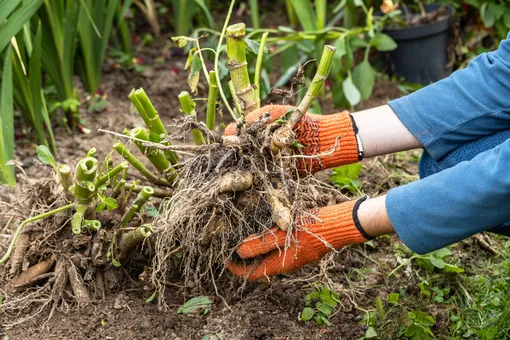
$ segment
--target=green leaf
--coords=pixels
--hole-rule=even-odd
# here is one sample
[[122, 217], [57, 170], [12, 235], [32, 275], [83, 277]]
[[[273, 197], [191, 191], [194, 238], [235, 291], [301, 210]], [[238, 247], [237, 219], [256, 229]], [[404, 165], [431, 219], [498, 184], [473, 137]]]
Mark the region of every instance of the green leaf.
[[372, 67], [368, 60], [365, 60], [359, 64], [354, 70], [352, 74], [352, 79], [355, 86], [359, 89], [362, 101], [370, 97], [374, 86], [375, 80], [375, 72]]
[[177, 37], [172, 37], [171, 40], [175, 42], [179, 48], [183, 48], [184, 47], [190, 42], [195, 41], [193, 40], [195, 39], [184, 36], [175, 36]]
[[439, 258], [434, 257], [430, 257], [430, 261], [434, 267], [435, 267], [439, 269], [443, 269], [444, 268], [446, 263], [441, 259]]
[[378, 337], [378, 335], [374, 327], [370, 326], [367, 330], [365, 334], [365, 339], [373, 339]]
[[446, 263], [443, 269], [444, 272], [449, 273], [461, 273], [465, 270], [457, 266]]
[[397, 293], [390, 293], [387, 298], [388, 302], [395, 304], [398, 304], [400, 295]]
[[214, 28], [216, 27], [216, 23], [212, 16], [206, 3], [204, 0], [195, 0], [195, 3], [199, 6], [206, 17], [209, 29], [210, 28]]
[[198, 53], [194, 53], [192, 57], [191, 62], [188, 79], [188, 84], [190, 87], [192, 93], [196, 94], [197, 92], [197, 88], [200, 76], [200, 72], [202, 67], [202, 61], [198, 55]]
[[[16, 35], [30, 19], [36, 12], [43, 3], [43, 0], [32, 0], [30, 1], [23, 1], [21, 7], [19, 7], [11, 13], [6, 22], [5, 20], [0, 21], [0, 53], [4, 50], [9, 43], [12, 37]], [[8, 2], [13, 2], [13, 0], [2, 0], [2, 6], [0, 9], [13, 9], [14, 4]], [[0, 13], [0, 17], [4, 17], [7, 13]], [[16, 3], [20, 1], [15, 0]], [[5, 1], [5, 5], [3, 4]]]
[[490, 12], [491, 12], [495, 19], [495, 21], [497, 21], [501, 19], [505, 12], [505, 8], [503, 5], [494, 3], [490, 3], [487, 10]]
[[117, 260], [118, 259], [112, 258], [111, 262], [113, 266], [117, 267], [121, 267], [121, 263]]
[[325, 314], [326, 315], [328, 315], [332, 313], [334, 309], [326, 304], [321, 302], [317, 302], [315, 306], [318, 311]]
[[480, 8], [480, 14], [483, 22], [486, 27], [489, 28], [493, 26], [496, 20], [496, 18], [494, 14], [490, 9], [489, 11], [488, 2], [484, 2]]
[[295, 33], [295, 30], [289, 27], [285, 26], [278, 26], [277, 29], [282, 32], [285, 33]]
[[413, 319], [420, 324], [424, 326], [432, 326], [436, 323], [435, 322], [434, 318], [430, 315], [424, 312], [420, 311], [414, 311], [412, 312], [413, 316]]
[[118, 208], [118, 205], [116, 199], [111, 197], [106, 197], [102, 196], [104, 197], [100, 197], [101, 202], [97, 205], [96, 210], [97, 212], [101, 212], [105, 210], [105, 207], [107, 211], [109, 211], [114, 210]]
[[7, 165], [6, 163], [14, 158], [14, 127], [13, 122], [14, 118], [13, 103], [13, 78], [11, 58], [12, 52], [12, 47], [9, 46], [4, 56], [4, 61], [0, 81], [1, 86], [0, 89], [0, 181], [5, 182], [11, 186], [15, 186], [16, 182], [13, 166]]
[[303, 321], [307, 321], [311, 320], [315, 313], [313, 309], [309, 307], [305, 307], [301, 313], [300, 316], [300, 320]]
[[[248, 46], [248, 51], [256, 55], [258, 55], [258, 52], [261, 44], [253, 40], [246, 38], [245, 37], [245, 41], [247, 48]], [[267, 46], [264, 46], [264, 53], [268, 53], [269, 49], [268, 50]]]
[[312, 1], [308, 0], [290, 0], [290, 1], [303, 29], [306, 31], [312, 31], [317, 29], [317, 20], [315, 12], [312, 6]]
[[350, 73], [347, 78], [343, 81], [343, 91], [350, 105], [353, 106], [357, 105], [361, 100], [361, 94], [354, 84], [352, 80], [352, 77]]
[[388, 35], [383, 33], [379, 33], [372, 39], [371, 44], [375, 48], [380, 51], [391, 51], [397, 48], [397, 43]]
[[331, 291], [328, 287], [324, 286], [322, 286], [320, 292], [320, 298], [321, 302], [333, 308], [335, 308], [338, 304], [339, 301], [334, 298]]
[[448, 248], [444, 247], [446, 248], [442, 248], [431, 253], [432, 256], [443, 259], [446, 257], [451, 255], [452, 253], [452, 251]]
[[510, 29], [510, 6], [505, 12], [503, 17], [503, 21], [506, 28], [509, 29]]
[[360, 7], [364, 5], [363, 0], [354, 0], [354, 2], [355, 6]]
[[201, 340], [221, 340], [219, 336], [215, 334], [208, 334], [204, 336]]
[[56, 170], [57, 165], [53, 156], [47, 146], [43, 145], [40, 145], [36, 147], [36, 151], [38, 159], [43, 163], [51, 166]]
[[145, 206], [144, 204], [144, 210], [147, 215], [147, 216], [152, 217], [156, 217], [158, 214], [158, 210], [154, 205], [150, 204], [146, 204]]
[[426, 329], [419, 325], [413, 324], [409, 326], [408, 326], [403, 334], [407, 337], [413, 340], [427, 340], [431, 339]]
[[203, 314], [207, 314], [212, 308], [212, 301], [210, 297], [206, 296], [199, 296], [189, 300], [178, 308], [177, 313], [180, 314], [188, 314], [192, 313]]
[[150, 303], [154, 300], [157, 295], [157, 291], [154, 291], [152, 295], [151, 293], [151, 296], [145, 300], [146, 303]]
[[323, 315], [321, 315], [320, 318], [323, 323], [327, 325], [325, 326], [331, 326], [332, 324], [327, 316]]

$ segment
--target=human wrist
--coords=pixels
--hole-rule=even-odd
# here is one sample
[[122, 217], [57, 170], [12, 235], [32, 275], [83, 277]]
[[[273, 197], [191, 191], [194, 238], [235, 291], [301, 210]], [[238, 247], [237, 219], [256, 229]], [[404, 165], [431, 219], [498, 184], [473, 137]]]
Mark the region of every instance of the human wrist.
[[387, 213], [386, 208], [386, 194], [375, 198], [365, 200], [359, 204], [359, 206], [356, 212], [359, 226], [365, 233], [371, 237], [375, 237], [388, 234], [391, 234], [395, 232]]

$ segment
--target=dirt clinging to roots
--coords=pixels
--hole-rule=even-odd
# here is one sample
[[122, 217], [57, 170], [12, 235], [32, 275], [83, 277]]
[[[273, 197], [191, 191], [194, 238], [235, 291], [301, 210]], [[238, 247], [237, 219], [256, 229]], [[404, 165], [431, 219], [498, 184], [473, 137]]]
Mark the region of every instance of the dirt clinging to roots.
[[[224, 138], [207, 131], [211, 144], [196, 149], [199, 150], [179, 168], [179, 182], [171, 199], [162, 203], [161, 213], [153, 223], [157, 230], [157, 238], [153, 263], [152, 281], [160, 291], [159, 297], [164, 296], [165, 281], [171, 271], [175, 269], [175, 256], [181, 259], [179, 269], [183, 275], [187, 286], [202, 288], [207, 283], [214, 283], [217, 279], [225, 274], [225, 264], [231, 259], [236, 259], [235, 250], [246, 236], [266, 231], [289, 220], [286, 244], [296, 242], [295, 233], [299, 228], [294, 222], [295, 217], [308, 209], [327, 205], [329, 201], [346, 200], [336, 189], [319, 181], [309, 174], [304, 176], [297, 169], [296, 162], [300, 157], [280, 155], [274, 156], [266, 146], [271, 127], [259, 122], [247, 127], [242, 127], [240, 135]], [[188, 121], [179, 126], [184, 134], [191, 127], [201, 127]]]

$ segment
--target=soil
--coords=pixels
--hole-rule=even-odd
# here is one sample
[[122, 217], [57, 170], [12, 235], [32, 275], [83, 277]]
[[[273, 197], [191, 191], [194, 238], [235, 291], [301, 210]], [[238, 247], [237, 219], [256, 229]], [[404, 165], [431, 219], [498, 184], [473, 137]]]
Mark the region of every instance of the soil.
[[[363, 336], [366, 326], [358, 323], [364, 315], [363, 309], [372, 309], [376, 296], [384, 298], [388, 292], [402, 288], [410, 290], [417, 289], [404, 279], [388, 282], [380, 266], [390, 270], [398, 264], [391, 250], [398, 241], [390, 237], [374, 240], [374, 248], [364, 245], [342, 249], [320, 265], [309, 266], [298, 273], [276, 277], [270, 284], [248, 283], [244, 290], [239, 290], [241, 283], [234, 280], [224, 280], [219, 285], [219, 297], [214, 297], [213, 309], [206, 315], [178, 315], [176, 309], [191, 297], [179, 276], [169, 283], [165, 293], [170, 310], [161, 312], [154, 302], [145, 302], [152, 293], [139, 278], [133, 277], [125, 282], [122, 288], [109, 292], [105, 298], [87, 306], [72, 306], [66, 313], [55, 310], [51, 318], [48, 309], [23, 324], [0, 330], [11, 339], [197, 339], [214, 334], [220, 339], [353, 339]], [[61, 127], [55, 127], [58, 152], [56, 157], [59, 162], [74, 165], [92, 147], [96, 147], [99, 160], [109, 153], [116, 137], [98, 131], [99, 128], [119, 132], [124, 129], [142, 125], [142, 121], [137, 114], [131, 111], [127, 96], [132, 87], [144, 87], [157, 108], [164, 123], [168, 124], [179, 115], [177, 95], [186, 85], [187, 74], [183, 69], [185, 58], [167, 53], [164, 62], [153, 64], [160, 49], [154, 48], [155, 52], [144, 56], [146, 63], [153, 66], [140, 74], [116, 70], [109, 65], [105, 66], [102, 90], [108, 97], [108, 106], [104, 112], [92, 113], [87, 111], [88, 104], [83, 102], [80, 112], [82, 124], [90, 133], [69, 133]], [[297, 320], [299, 313], [304, 307], [304, 296], [311, 291], [308, 277], [315, 276], [317, 282], [325, 279], [327, 274], [328, 285], [341, 295], [341, 307], [331, 319], [333, 327], [319, 327], [312, 322], [306, 323]], [[411, 177], [416, 175], [416, 163], [405, 159], [365, 160], [366, 168], [362, 176], [365, 191], [371, 195], [401, 183], [386, 179], [389, 171], [385, 164], [396, 164]], [[18, 141], [16, 157], [29, 178], [51, 179], [51, 170], [35, 159], [35, 145], [26, 138]], [[373, 96], [355, 108], [359, 110], [384, 104], [390, 99], [400, 96], [397, 84], [387, 80], [381, 80], [376, 83]], [[327, 98], [323, 103], [326, 112], [333, 112], [331, 101]], [[1, 325], [10, 324], [13, 320], [2, 316]], [[11, 194], [3, 187], [0, 192], [5, 198]], [[201, 88], [198, 96], [206, 96], [205, 88]], [[357, 273], [356, 268], [363, 268], [365, 275]], [[16, 202], [12, 196], [2, 201]], [[317, 177], [328, 178], [324, 172]], [[371, 183], [384, 183], [377, 187]], [[210, 296], [216, 295], [209, 291]]]

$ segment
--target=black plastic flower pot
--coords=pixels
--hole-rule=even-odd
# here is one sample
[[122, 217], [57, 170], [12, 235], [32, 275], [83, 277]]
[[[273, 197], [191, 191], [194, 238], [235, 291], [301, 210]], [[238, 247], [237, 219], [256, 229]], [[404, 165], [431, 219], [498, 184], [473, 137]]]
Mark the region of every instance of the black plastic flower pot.
[[[444, 78], [450, 75], [452, 66], [448, 66], [449, 62], [448, 52], [449, 30], [455, 10], [448, 6], [448, 15], [440, 20], [418, 26], [398, 28], [385, 28], [384, 32], [390, 36], [396, 41], [398, 45], [397, 49], [389, 53], [392, 73], [399, 77], [404, 77], [407, 82], [427, 85]], [[443, 5], [438, 4], [423, 5], [427, 13], [433, 12]]]

